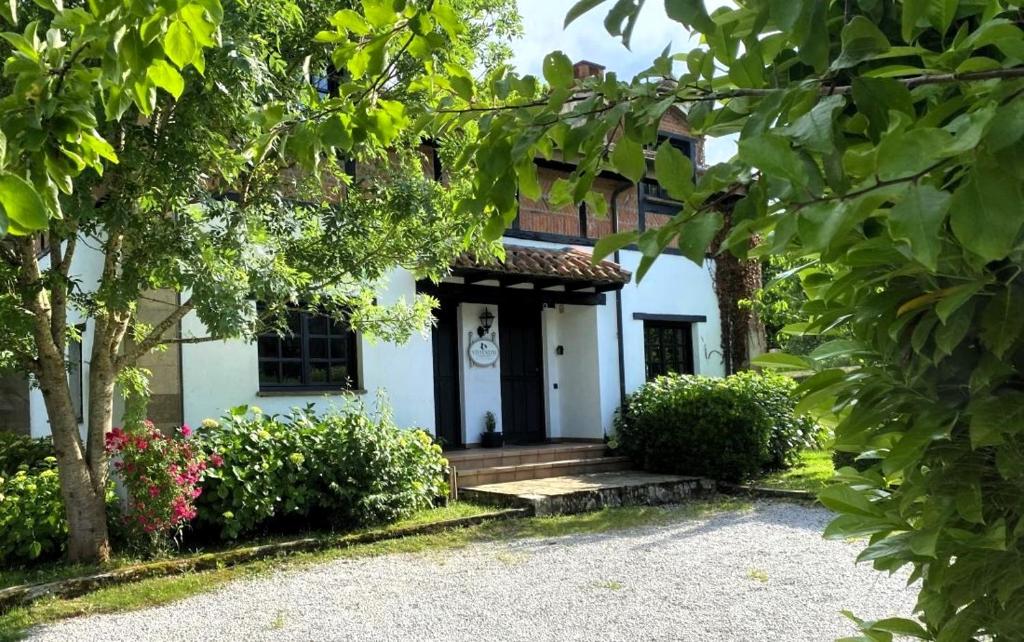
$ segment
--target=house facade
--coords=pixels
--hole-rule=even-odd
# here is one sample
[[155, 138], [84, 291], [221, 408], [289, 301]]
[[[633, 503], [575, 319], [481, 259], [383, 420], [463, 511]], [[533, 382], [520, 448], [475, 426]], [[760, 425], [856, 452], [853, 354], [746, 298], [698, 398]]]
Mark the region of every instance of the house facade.
[[[599, 176], [594, 186], [608, 201], [609, 216], [599, 217], [582, 205], [554, 208], [544, 198], [535, 202], [520, 196], [519, 215], [502, 240], [507, 258], [501, 263], [484, 263], [464, 254], [441, 283], [421, 282], [406, 270], [395, 270], [379, 290], [378, 301], [390, 303], [428, 293], [440, 302], [433, 329], [402, 344], [371, 341], [326, 318], [295, 312], [286, 335], [268, 334], [253, 342], [238, 340], [177, 345], [146, 357], [141, 365], [152, 371], [150, 416], [160, 424], [198, 423], [243, 403], [258, 406], [269, 414], [313, 403], [321, 411], [359, 397], [372, 406], [383, 391], [399, 425], [426, 428], [449, 448], [478, 445], [487, 412], [493, 413], [507, 443], [527, 444], [554, 441], [599, 441], [612, 432], [614, 416], [624, 397], [652, 377], [667, 372], [688, 372], [716, 376], [724, 375], [713, 258], [700, 267], [670, 249], [654, 263], [641, 284], [631, 277], [642, 259], [639, 250], [627, 248], [595, 266], [590, 257], [597, 238], [616, 231], [651, 229], [665, 223], [676, 209], [654, 182], [631, 183], [617, 174]], [[39, 436], [50, 432], [40, 392], [0, 379], [0, 404], [11, 404], [9, 428]], [[690, 135], [681, 114], [671, 111], [663, 119], [661, 135], [701, 166], [704, 142]], [[162, 291], [141, 302], [138, 314], [143, 321], [161, 319], [181, 295]], [[72, 344], [69, 359], [78, 366], [72, 377], [87, 377], [91, 327], [84, 325], [82, 345]], [[537, 160], [543, 193], [573, 168], [565, 163]], [[82, 283], [88, 283], [99, 257], [82, 252], [74, 268]], [[206, 335], [200, 320], [190, 315], [177, 328], [182, 337]], [[577, 63], [577, 75], [600, 73], [599, 65]]]

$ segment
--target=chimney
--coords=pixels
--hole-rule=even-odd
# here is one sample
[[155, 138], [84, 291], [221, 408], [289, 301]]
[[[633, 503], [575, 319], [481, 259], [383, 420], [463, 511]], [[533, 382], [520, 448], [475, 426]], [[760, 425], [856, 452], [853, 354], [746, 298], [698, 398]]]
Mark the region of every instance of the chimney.
[[599, 79], [603, 79], [605, 67], [596, 63], [585, 60], [580, 60], [573, 65], [573, 70], [574, 78], [580, 80], [591, 77], [595, 77]]

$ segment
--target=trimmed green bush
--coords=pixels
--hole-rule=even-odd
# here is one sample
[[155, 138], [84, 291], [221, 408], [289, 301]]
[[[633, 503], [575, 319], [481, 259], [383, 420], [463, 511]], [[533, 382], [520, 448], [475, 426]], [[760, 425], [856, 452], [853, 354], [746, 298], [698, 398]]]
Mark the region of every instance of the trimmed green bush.
[[196, 434], [213, 460], [224, 460], [220, 468], [209, 470], [197, 503], [199, 527], [216, 528], [221, 537], [232, 539], [253, 531], [285, 525], [299, 517], [303, 523], [346, 528], [393, 521], [413, 511], [428, 507], [447, 492], [444, 461], [439, 448], [425, 431], [398, 429], [386, 413], [371, 417], [361, 405], [355, 404], [319, 417], [308, 407], [285, 416], [270, 416], [244, 406], [233, 409], [220, 422], [206, 421]]
[[795, 461], [801, 448], [814, 444], [819, 430], [811, 419], [795, 415], [792, 392], [797, 385], [791, 379], [771, 373], [743, 372], [726, 378], [680, 375], [663, 376], [648, 382], [629, 398], [618, 419], [616, 440], [623, 452], [648, 471], [704, 476], [731, 482], [746, 481], [766, 469], [786, 467]]

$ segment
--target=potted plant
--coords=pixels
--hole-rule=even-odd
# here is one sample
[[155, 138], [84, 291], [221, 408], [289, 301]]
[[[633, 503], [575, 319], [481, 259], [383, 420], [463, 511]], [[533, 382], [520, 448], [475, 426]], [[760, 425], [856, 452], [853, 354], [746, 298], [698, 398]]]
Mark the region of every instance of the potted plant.
[[485, 431], [481, 435], [481, 446], [485, 448], [498, 448], [503, 446], [503, 436], [502, 432], [496, 431], [496, 418], [493, 412], [489, 411], [485, 413], [484, 422]]

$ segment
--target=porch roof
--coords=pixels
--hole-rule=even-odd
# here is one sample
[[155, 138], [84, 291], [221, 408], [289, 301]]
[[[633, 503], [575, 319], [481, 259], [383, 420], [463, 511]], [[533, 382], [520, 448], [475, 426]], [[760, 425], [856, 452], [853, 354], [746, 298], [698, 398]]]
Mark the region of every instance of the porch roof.
[[561, 286], [567, 291], [586, 290], [593, 288], [593, 292], [603, 292], [621, 289], [630, 279], [631, 273], [612, 261], [604, 260], [593, 264], [591, 254], [572, 247], [556, 249], [511, 245], [505, 245], [506, 258], [502, 261], [487, 263], [480, 262], [472, 253], [466, 253], [457, 258], [452, 267], [454, 276], [462, 277], [467, 284], [490, 280], [495, 280], [505, 287], [521, 284], [530, 284], [537, 290]]

